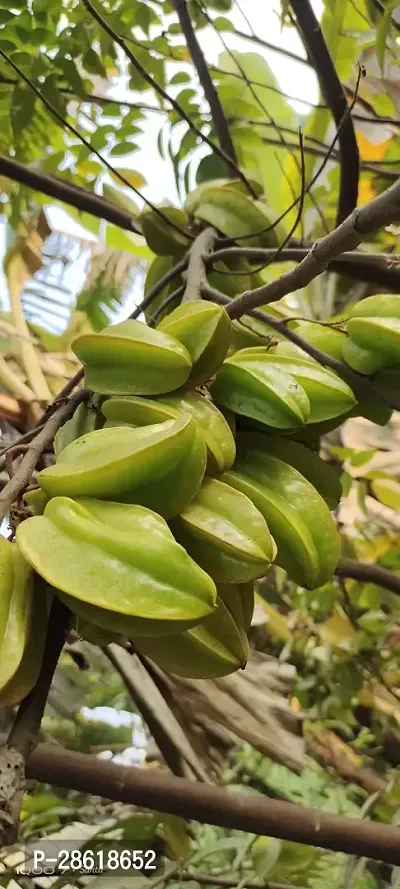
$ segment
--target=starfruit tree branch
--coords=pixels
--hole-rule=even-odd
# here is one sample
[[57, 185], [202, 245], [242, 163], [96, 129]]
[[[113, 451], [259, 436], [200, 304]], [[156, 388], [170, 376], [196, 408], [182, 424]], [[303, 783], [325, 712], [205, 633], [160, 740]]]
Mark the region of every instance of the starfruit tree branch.
[[120, 46], [131, 63], [153, 90], [161, 96], [164, 101], [168, 102], [180, 117], [199, 138], [211, 148], [214, 153], [220, 157], [243, 183], [250, 192], [254, 194], [252, 187], [244, 173], [240, 169], [232, 158], [218, 145], [211, 139], [205, 135], [201, 128], [197, 126], [178, 101], [171, 97], [165, 89], [147, 71], [127, 45], [123, 37], [118, 34], [89, 0], [81, 0], [82, 4], [85, 8], [110, 38]]
[[33, 189], [73, 207], [82, 212], [88, 213], [97, 218], [105, 220], [125, 230], [140, 234], [140, 229], [131, 214], [113, 204], [105, 199], [82, 188], [63, 181], [57, 177], [48, 175], [40, 172], [36, 169], [25, 166], [12, 158], [0, 156], [0, 175]]
[[[379, 254], [356, 251], [347, 251], [330, 262], [326, 269], [369, 283], [373, 283], [388, 290], [400, 291], [400, 262], [396, 254], [385, 253]], [[276, 262], [276, 248], [228, 247], [216, 250], [208, 259], [207, 265], [211, 266], [220, 261], [225, 262], [232, 259], [245, 258], [251, 262], [268, 264]], [[279, 261], [301, 261], [307, 256], [311, 247], [293, 246], [284, 247], [279, 256]]]
[[[173, 0], [173, 5], [177, 14], [187, 46], [206, 98], [209, 105], [215, 129], [221, 147], [237, 166], [238, 162], [229, 127], [222, 105], [212, 79], [201, 48], [195, 33], [188, 10], [186, 0]], [[237, 175], [231, 166], [229, 174], [233, 177]]]
[[338, 227], [315, 243], [306, 256], [294, 270], [285, 273], [273, 281], [254, 290], [245, 292], [231, 301], [227, 312], [231, 318], [238, 318], [250, 310], [280, 299], [287, 294], [303, 288], [327, 269], [330, 262], [346, 251], [353, 250], [370, 235], [379, 229], [391, 224], [400, 222], [400, 179], [384, 192], [362, 207], [354, 210]]
[[400, 595], [400, 575], [392, 571], [373, 563], [361, 562], [351, 559], [345, 558], [340, 560], [336, 568], [335, 573], [338, 577], [355, 579], [367, 583], [373, 583]]
[[211, 227], [207, 227], [198, 236], [190, 249], [188, 265], [186, 276], [186, 285], [182, 300], [182, 303], [202, 298], [202, 288], [207, 286], [207, 280], [206, 265], [207, 259], [213, 250], [217, 235], [216, 231]]
[[332, 113], [337, 128], [339, 132], [339, 142], [341, 177], [339, 198], [337, 214], [337, 224], [343, 221], [357, 205], [360, 161], [358, 147], [351, 115], [347, 113], [348, 109], [347, 100], [330, 53], [319, 24], [309, 0], [290, 0], [290, 5], [295, 14], [298, 28], [308, 55], [311, 61], [318, 78], [324, 98]]
[[154, 774], [145, 769], [123, 766], [99, 760], [92, 756], [73, 752], [51, 745], [39, 744], [29, 758], [26, 767], [27, 777], [58, 786], [70, 788], [109, 799], [144, 806], [149, 809], [177, 815], [183, 818], [266, 836], [272, 836], [310, 845], [367, 857], [393, 864], [400, 864], [399, 827], [324, 813], [319, 810], [245, 793], [231, 793], [225, 789], [158, 772]]
[[89, 390], [81, 389], [65, 403], [60, 406], [49, 418], [42, 429], [27, 446], [21, 463], [13, 476], [0, 493], [0, 521], [5, 517], [10, 507], [20, 496], [23, 491], [30, 482], [32, 474], [41, 455], [46, 447], [52, 442], [57, 431], [73, 414], [78, 404], [85, 400], [89, 397]]

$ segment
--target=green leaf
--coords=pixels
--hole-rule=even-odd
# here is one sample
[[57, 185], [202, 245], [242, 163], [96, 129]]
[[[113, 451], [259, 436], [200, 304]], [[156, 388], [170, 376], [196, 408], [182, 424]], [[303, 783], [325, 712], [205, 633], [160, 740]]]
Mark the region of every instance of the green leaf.
[[375, 497], [383, 504], [397, 511], [400, 509], [400, 483], [395, 479], [376, 479], [371, 482], [371, 488]]
[[355, 467], [360, 467], [364, 464], [369, 462], [376, 454], [376, 449], [368, 449], [360, 451], [351, 456], [350, 461], [351, 465]]
[[148, 260], [152, 259], [154, 255], [147, 245], [145, 241], [141, 236], [128, 233], [108, 222], [106, 229], [106, 246], [112, 248], [129, 252], [140, 258]]
[[215, 18], [213, 23], [215, 28], [219, 31], [234, 31], [235, 29], [233, 22], [228, 18], [224, 16], [219, 16]]
[[82, 59], [82, 63], [84, 67], [89, 73], [103, 77], [107, 77], [107, 73], [102, 61], [98, 55], [93, 48], [89, 48], [84, 54]]
[[185, 83], [191, 82], [192, 78], [189, 74], [183, 71], [174, 74], [169, 81], [170, 85], [180, 84]]
[[121, 142], [113, 147], [110, 152], [110, 156], [125, 156], [133, 153], [138, 150], [138, 146], [132, 143], [126, 142]]
[[280, 856], [282, 841], [272, 837], [257, 837], [251, 848], [251, 853], [253, 862], [253, 866], [258, 878], [263, 881], [272, 870]]
[[391, 30], [392, 20], [392, 13], [396, 6], [398, 6], [398, 0], [390, 0], [386, 2], [384, 10], [379, 22], [376, 32], [376, 53], [382, 73], [384, 73], [384, 68], [386, 49], [386, 42]]
[[205, 156], [199, 163], [196, 174], [196, 180], [197, 184], [201, 184], [203, 182], [215, 179], [227, 178], [227, 165], [223, 160], [214, 154], [210, 154]]
[[207, 0], [206, 6], [207, 6], [211, 9], [221, 12], [228, 12], [232, 9], [232, 4], [231, 0]]
[[[114, 169], [114, 173], [119, 173], [132, 186], [137, 189], [147, 184], [144, 176], [139, 172], [128, 168], [121, 168], [117, 167]], [[110, 172], [111, 177], [113, 178], [115, 182], [121, 186], [121, 181], [117, 176]]]

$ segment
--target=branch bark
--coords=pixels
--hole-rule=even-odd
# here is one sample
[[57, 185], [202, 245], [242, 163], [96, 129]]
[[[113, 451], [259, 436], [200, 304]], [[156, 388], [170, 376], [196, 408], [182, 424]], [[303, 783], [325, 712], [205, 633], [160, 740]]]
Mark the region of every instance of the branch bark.
[[141, 232], [130, 213], [114, 205], [98, 195], [92, 194], [84, 189], [63, 181], [59, 178], [42, 173], [21, 164], [13, 159], [0, 156], [0, 174], [10, 179], [74, 207], [80, 211], [89, 213], [97, 218], [106, 220], [125, 230], [140, 234]]
[[282, 298], [287, 294], [305, 287], [328, 267], [329, 263], [348, 250], [353, 250], [369, 235], [378, 229], [391, 224], [400, 222], [400, 178], [398, 181], [363, 207], [355, 209], [336, 229], [315, 243], [307, 255], [294, 270], [283, 274], [277, 279], [252, 291], [246, 292], [230, 302], [228, 313], [231, 318], [237, 318], [250, 310]]
[[359, 580], [363, 582], [373, 583], [383, 587], [397, 594], [400, 594], [400, 575], [392, 571], [375, 564], [344, 558], [339, 563], [336, 568], [335, 573], [337, 576]]
[[40, 744], [28, 759], [26, 772], [27, 777], [58, 786], [70, 788], [109, 799], [139, 805], [154, 810], [177, 815], [184, 818], [297, 842], [362, 856], [392, 864], [400, 864], [400, 833], [398, 827], [323, 813], [315, 809], [307, 808], [298, 805], [240, 793], [233, 794], [221, 788], [190, 782], [185, 779], [132, 767], [126, 767], [95, 759], [89, 755], [75, 753], [50, 745]]
[[353, 210], [357, 205], [360, 161], [358, 147], [351, 115], [347, 114], [348, 108], [346, 97], [321, 29], [309, 0], [290, 0], [290, 4], [296, 17], [298, 27], [306, 50], [318, 78], [324, 98], [332, 113], [339, 136], [339, 142], [341, 177], [339, 199], [337, 215], [337, 224], [341, 223]]
[[48, 444], [52, 442], [59, 427], [71, 417], [79, 403], [89, 396], [88, 390], [80, 389], [71, 399], [56, 410], [47, 421], [44, 427], [27, 447], [20, 465], [14, 475], [0, 493], [0, 519], [4, 518], [13, 502], [18, 498], [24, 489], [28, 485], [39, 458]]
[[104, 653], [121, 676], [134, 703], [138, 708], [167, 765], [176, 776], [189, 777], [195, 776], [199, 781], [208, 781], [208, 777], [180, 726], [144, 665], [136, 655], [131, 655], [117, 644], [111, 644], [103, 648]]
[[208, 227], [198, 235], [191, 248], [189, 255], [188, 267], [186, 275], [186, 288], [182, 299], [182, 303], [202, 298], [201, 293], [202, 287], [207, 286], [206, 262], [214, 247], [217, 236], [213, 228]]
[[[201, 48], [196, 36], [187, 7], [186, 0], [173, 0], [173, 5], [177, 14], [187, 46], [206, 98], [209, 105], [215, 129], [221, 147], [237, 167], [238, 161], [227, 121], [217, 92], [211, 77]], [[229, 176], [233, 177], [237, 175], [231, 167]], [[250, 191], [255, 196], [254, 190]]]
[[[327, 270], [336, 272], [366, 283], [372, 283], [387, 290], [396, 292], [400, 291], [400, 270], [396, 255], [392, 254], [376, 254], [357, 251], [349, 251], [328, 263]], [[242, 257], [247, 258], [250, 262], [270, 264], [275, 261], [276, 249], [270, 248], [231, 247], [216, 250], [208, 259], [208, 265], [218, 262]], [[301, 261], [309, 254], [310, 247], [303, 247], [289, 246], [280, 252], [278, 261]]]

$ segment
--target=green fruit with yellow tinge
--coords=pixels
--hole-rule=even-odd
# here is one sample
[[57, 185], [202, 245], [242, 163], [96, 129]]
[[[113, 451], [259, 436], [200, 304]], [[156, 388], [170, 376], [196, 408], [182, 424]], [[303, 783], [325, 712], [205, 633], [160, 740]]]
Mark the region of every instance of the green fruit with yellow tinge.
[[168, 518], [178, 514], [194, 497], [204, 476], [207, 456], [204, 438], [195, 421], [187, 414], [183, 414], [176, 419], [139, 428], [124, 426], [96, 430], [74, 441], [61, 451], [56, 464], [43, 470], [38, 476], [39, 485], [49, 496], [86, 497], [140, 504], [156, 511]]
[[144, 236], [149, 247], [158, 256], [163, 256], [178, 255], [184, 252], [190, 245], [191, 240], [189, 236], [185, 234], [188, 221], [186, 214], [180, 209], [167, 205], [162, 205], [157, 208], [165, 218], [162, 217], [150, 207], [145, 207], [140, 217], [140, 222]]
[[67, 445], [76, 439], [87, 433], [95, 430], [96, 426], [96, 415], [94, 411], [89, 409], [86, 404], [82, 403], [78, 406], [70, 420], [58, 429], [54, 441], [54, 450], [56, 458]]
[[247, 637], [243, 628], [237, 625], [234, 618], [222, 599], [218, 598], [216, 611], [194, 628], [173, 636], [151, 639], [134, 639], [135, 644], [140, 653], [151, 659], [165, 672], [187, 678], [210, 679], [226, 676], [245, 666], [248, 656], [249, 649]]
[[72, 349], [84, 366], [86, 385], [95, 392], [105, 395], [141, 395], [145, 396], [161, 394], [172, 391], [186, 383], [192, 370], [192, 361], [186, 348], [182, 343], [160, 330], [155, 330], [140, 322], [132, 319], [110, 326], [99, 333], [85, 334], [76, 338], [72, 344]]
[[42, 665], [47, 633], [49, 612], [51, 601], [38, 577], [35, 577], [34, 583], [30, 626], [21, 660], [17, 669], [8, 683], [0, 691], [0, 707], [12, 707], [21, 702], [34, 688], [38, 679]]
[[342, 488], [339, 473], [318, 455], [299, 442], [293, 441], [281, 436], [270, 435], [254, 432], [256, 433], [241, 433], [240, 438], [241, 443], [265, 452], [279, 458], [299, 471], [314, 487], [325, 501], [330, 509], [335, 509], [338, 505], [342, 495]]
[[76, 614], [91, 622], [91, 613], [81, 613], [79, 602], [93, 607], [93, 615], [99, 608], [99, 620], [92, 620], [101, 626], [101, 613], [106, 610], [108, 617], [107, 630], [128, 635], [128, 630], [152, 635], [174, 632], [195, 624], [214, 610], [216, 598], [215, 584], [175, 541], [165, 521], [159, 516], [140, 506], [106, 502], [85, 498], [75, 501], [65, 497], [55, 497], [48, 503], [43, 516], [29, 518], [17, 527], [17, 542], [24, 557], [43, 579], [62, 595], [64, 593], [76, 600]]
[[179, 306], [170, 314], [164, 318], [158, 326], [156, 332], [161, 332], [179, 341], [189, 353], [193, 366], [185, 385], [189, 387], [196, 387], [208, 381], [216, 372], [224, 360], [229, 349], [231, 338], [231, 324], [229, 316], [224, 308], [214, 303], [201, 300], [193, 300]]
[[24, 655], [30, 636], [35, 605], [34, 600], [34, 576], [31, 566], [25, 559], [16, 543], [11, 543], [1, 536], [0, 541], [0, 693], [6, 688], [16, 675]]
[[256, 447], [245, 437], [241, 440], [239, 454], [233, 469], [223, 475], [222, 479], [247, 495], [265, 517], [278, 548], [276, 563], [286, 570], [294, 581], [307, 588], [315, 588], [326, 582], [333, 574], [340, 557], [340, 539], [326, 503], [314, 487], [299, 471], [274, 455]]
[[308, 360], [285, 354], [284, 345], [279, 343], [267, 351], [264, 347], [258, 347], [241, 350], [237, 355], [248, 362], [254, 361], [259, 365], [261, 361], [267, 367], [273, 367], [291, 376], [298, 385], [305, 391], [310, 403], [310, 412], [307, 419], [307, 423], [319, 423], [339, 416], [352, 409], [356, 401], [354, 394], [348, 385], [338, 376], [309, 357]]
[[211, 475], [218, 474], [233, 465], [236, 452], [234, 436], [224, 416], [213, 403], [210, 397], [193, 390], [183, 390], [152, 400], [139, 397], [112, 398], [105, 401], [101, 409], [106, 419], [105, 428], [117, 425], [124, 425], [140, 426], [161, 422], [178, 417], [184, 412], [192, 416], [196, 422], [203, 435], [207, 449], [207, 463], [206, 472]]
[[265, 360], [265, 351], [255, 349], [256, 354], [251, 354], [255, 350], [244, 349], [237, 352], [224, 362], [217, 374], [214, 382], [211, 387], [211, 394], [217, 405], [225, 407], [236, 413], [258, 421], [273, 428], [284, 429], [291, 429], [306, 425], [310, 412], [310, 402], [304, 388], [288, 373]]
[[237, 625], [243, 627], [246, 633], [250, 628], [255, 606], [255, 591], [253, 582], [248, 582], [239, 584], [217, 584], [217, 589], [218, 597], [222, 599], [234, 618]]
[[265, 247], [278, 246], [278, 237], [274, 228], [272, 215], [266, 205], [254, 201], [245, 195], [229, 187], [215, 187], [211, 184], [208, 189], [204, 188], [198, 200], [194, 201], [194, 195], [190, 196], [190, 209], [186, 206], [190, 214], [196, 219], [202, 220], [229, 238], [240, 238], [242, 246], [249, 245], [255, 247]]
[[218, 583], [242, 583], [263, 576], [268, 569], [276, 554], [276, 546], [270, 534], [267, 523], [259, 511], [247, 497], [217, 479], [205, 479], [197, 495], [189, 506], [170, 524], [175, 537], [192, 557]]
[[349, 312], [350, 317], [347, 326], [347, 330], [352, 340], [359, 346], [376, 354], [382, 361], [381, 367], [388, 366], [400, 366], [400, 297], [392, 294], [379, 294], [360, 301]]

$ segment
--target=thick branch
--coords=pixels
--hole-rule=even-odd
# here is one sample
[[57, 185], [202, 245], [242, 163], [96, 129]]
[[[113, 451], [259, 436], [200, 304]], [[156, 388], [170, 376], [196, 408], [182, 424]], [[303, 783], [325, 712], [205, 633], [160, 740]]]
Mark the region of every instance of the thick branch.
[[93, 5], [90, 0], [81, 0], [82, 4], [97, 22], [100, 26], [123, 50], [130, 62], [148, 84], [153, 89], [162, 97], [164, 101], [167, 101], [182, 119], [185, 120], [189, 127], [202, 141], [209, 145], [213, 152], [226, 162], [228, 166], [234, 173], [245, 185], [247, 189], [253, 192], [250, 184], [245, 176], [231, 157], [207, 136], [202, 131], [193, 121], [190, 116], [178, 102], [170, 96], [166, 90], [150, 75], [129, 48], [126, 44], [125, 40], [113, 29]]
[[[178, 883], [183, 882], [194, 882], [200, 885], [204, 885], [216, 887], [224, 887], [224, 889], [235, 889], [238, 885], [238, 877], [228, 877], [212, 874], [194, 872], [179, 873], [179, 877], [175, 877], [173, 881]], [[246, 889], [295, 889], [291, 884], [285, 883], [285, 884], [267, 881], [259, 882], [246, 881], [245, 885]], [[306, 889], [304, 887], [296, 886], [296, 889]]]
[[283, 274], [277, 279], [252, 291], [249, 291], [234, 299], [230, 304], [228, 312], [232, 318], [237, 318], [251, 309], [280, 299], [287, 294], [305, 287], [325, 270], [331, 262], [346, 251], [355, 249], [368, 236], [378, 229], [387, 225], [400, 222], [400, 178], [396, 183], [363, 207], [357, 209], [333, 231], [315, 243], [307, 255], [294, 270]]
[[130, 213], [114, 205], [98, 195], [92, 194], [84, 189], [61, 180], [56, 177], [50, 176], [24, 166], [13, 159], [0, 156], [0, 175], [4, 176], [76, 208], [82, 212], [86, 212], [100, 219], [104, 219], [123, 229], [139, 234], [141, 233]]
[[156, 774], [134, 767], [126, 767], [95, 759], [89, 755], [74, 753], [48, 745], [39, 745], [29, 758], [26, 772], [28, 777], [47, 783], [140, 806], [194, 820], [266, 836], [271, 836], [366, 857], [392, 864], [400, 864], [400, 847], [398, 827], [323, 813], [318, 810], [243, 793], [233, 793], [217, 787], [193, 782], [165, 774]]
[[72, 416], [78, 404], [88, 397], [88, 390], [81, 389], [70, 400], [57, 409], [47, 421], [42, 429], [28, 446], [20, 465], [13, 476], [0, 493], [0, 519], [4, 518], [13, 502], [18, 498], [30, 481], [32, 474], [43, 451], [53, 440], [58, 428]]
[[133, 656], [116, 644], [111, 644], [103, 648], [104, 653], [121, 676], [134, 703], [138, 708], [167, 765], [174, 774], [183, 777], [190, 777], [194, 776], [201, 781], [208, 781], [207, 776], [184, 733], [168, 706], [145, 666], [137, 656]]
[[[237, 166], [238, 161], [227, 121], [217, 92], [212, 80], [201, 48], [196, 36], [187, 7], [186, 0], [173, 0], [173, 4], [179, 19], [180, 25], [186, 41], [187, 46], [206, 98], [209, 105], [215, 129], [221, 147]], [[236, 172], [230, 168], [231, 176], [236, 176]]]
[[392, 571], [373, 563], [361, 562], [352, 559], [344, 558], [339, 563], [335, 572], [340, 577], [356, 579], [364, 582], [373, 583], [383, 587], [397, 594], [400, 594], [400, 575]]
[[[359, 251], [348, 251], [327, 264], [327, 269], [348, 276], [357, 280], [375, 284], [380, 287], [397, 292], [400, 290], [400, 268], [396, 254], [382, 254], [366, 253]], [[208, 265], [213, 265], [219, 261], [227, 261], [241, 257], [246, 258], [251, 262], [268, 265], [275, 261], [276, 249], [270, 248], [230, 247], [217, 250], [209, 257]], [[293, 247], [284, 248], [279, 254], [278, 261], [301, 261], [309, 254], [310, 247]]]
[[192, 245], [189, 255], [188, 267], [186, 275], [186, 286], [182, 302], [186, 302], [202, 298], [201, 293], [202, 287], [207, 286], [206, 263], [208, 257], [213, 250], [217, 235], [213, 228], [209, 227], [202, 231]]
[[341, 175], [340, 190], [337, 218], [337, 224], [343, 221], [357, 205], [359, 173], [359, 152], [351, 115], [347, 114], [348, 108], [345, 95], [333, 61], [313, 9], [309, 0], [290, 0], [290, 4], [295, 14], [301, 36], [308, 55], [316, 72], [324, 98], [332, 113], [337, 129], [341, 125], [339, 133], [339, 142]]

